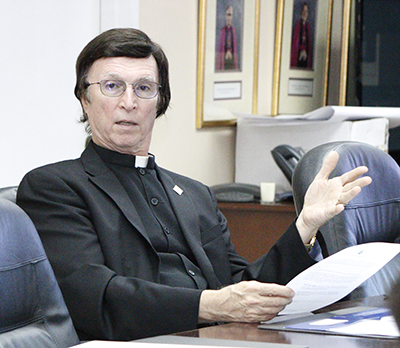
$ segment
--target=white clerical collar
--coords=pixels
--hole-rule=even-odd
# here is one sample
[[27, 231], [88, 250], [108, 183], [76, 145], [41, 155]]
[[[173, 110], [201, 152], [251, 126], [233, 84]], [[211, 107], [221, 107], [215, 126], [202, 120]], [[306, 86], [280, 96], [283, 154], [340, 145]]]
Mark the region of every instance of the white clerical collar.
[[148, 163], [149, 157], [150, 156], [140, 156], [136, 155], [135, 158], [135, 167], [138, 168], [146, 168]]

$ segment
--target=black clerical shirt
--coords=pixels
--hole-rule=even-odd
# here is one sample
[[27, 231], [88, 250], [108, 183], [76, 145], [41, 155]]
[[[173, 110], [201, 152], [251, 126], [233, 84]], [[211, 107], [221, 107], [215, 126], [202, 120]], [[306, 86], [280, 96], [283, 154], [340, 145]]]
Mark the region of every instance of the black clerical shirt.
[[207, 289], [207, 283], [198, 266], [185, 238], [163, 186], [158, 178], [154, 156], [149, 156], [146, 168], [140, 167], [136, 164], [136, 156], [120, 153], [103, 148], [94, 144], [94, 148], [102, 159], [113, 172], [121, 183], [131, 200], [140, 217], [152, 244], [160, 259], [160, 283], [171, 286], [200, 289]]

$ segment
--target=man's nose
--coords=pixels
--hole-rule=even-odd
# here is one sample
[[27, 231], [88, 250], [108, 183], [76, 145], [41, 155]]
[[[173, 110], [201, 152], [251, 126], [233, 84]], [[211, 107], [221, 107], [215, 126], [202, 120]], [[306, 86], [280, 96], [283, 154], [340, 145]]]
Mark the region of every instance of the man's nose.
[[133, 87], [132, 85], [128, 85], [124, 93], [121, 97], [121, 106], [127, 109], [133, 109], [135, 108], [137, 104], [138, 98], [133, 89]]

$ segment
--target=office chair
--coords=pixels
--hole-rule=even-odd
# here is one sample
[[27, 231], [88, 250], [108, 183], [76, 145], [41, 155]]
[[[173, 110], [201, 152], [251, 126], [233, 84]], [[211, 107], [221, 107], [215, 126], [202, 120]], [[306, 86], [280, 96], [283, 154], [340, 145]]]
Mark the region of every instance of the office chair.
[[281, 170], [291, 185], [292, 183], [292, 178], [294, 170], [297, 164], [300, 159], [304, 154], [303, 148], [294, 148], [289, 145], [284, 144], [275, 147], [271, 150], [271, 154], [275, 162]]
[[6, 187], [0, 188], [0, 198], [4, 198], [14, 203], [16, 202], [16, 198], [18, 186], [8, 186], [10, 187]]
[[[371, 242], [387, 242], [400, 243], [400, 167], [388, 154], [377, 148], [367, 144], [358, 142], [343, 141], [323, 144], [314, 148], [306, 153], [297, 164], [293, 176], [293, 192], [296, 211], [298, 215], [303, 206], [305, 193], [308, 187], [320, 169], [324, 159], [328, 153], [334, 150], [339, 153], [339, 162], [330, 177], [338, 176], [360, 165], [366, 165], [369, 169], [368, 175], [372, 177], [372, 183], [363, 189], [361, 193], [346, 205], [345, 210], [327, 222], [320, 230], [326, 245], [322, 249], [324, 257], [328, 256], [340, 250], [353, 245]], [[356, 298], [379, 295], [388, 293], [396, 280], [400, 277], [400, 258], [398, 255], [376, 274], [365, 282], [348, 297], [352, 299]]]
[[79, 343], [79, 341], [68, 312], [49, 262], [47, 258], [35, 227], [25, 212], [15, 204], [4, 198], [0, 198], [0, 331], [0, 347], [15, 348], [25, 347], [36, 348], [70, 347]]
[[389, 306], [395, 319], [399, 329], [400, 329], [400, 277], [392, 287], [391, 292], [389, 298]]

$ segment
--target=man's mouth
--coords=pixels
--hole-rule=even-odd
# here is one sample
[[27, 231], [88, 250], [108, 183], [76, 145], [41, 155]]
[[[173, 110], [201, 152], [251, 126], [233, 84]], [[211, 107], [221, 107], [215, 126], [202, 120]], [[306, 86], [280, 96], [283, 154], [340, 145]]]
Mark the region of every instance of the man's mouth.
[[136, 124], [134, 122], [124, 121], [119, 121], [117, 122], [116, 122], [118, 125], [131, 126]]

